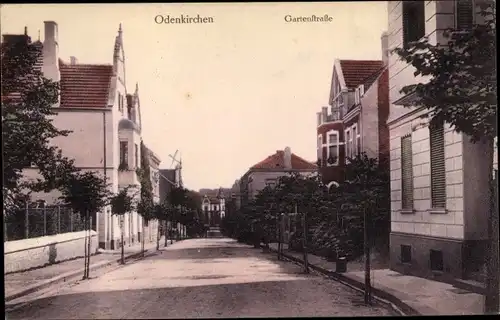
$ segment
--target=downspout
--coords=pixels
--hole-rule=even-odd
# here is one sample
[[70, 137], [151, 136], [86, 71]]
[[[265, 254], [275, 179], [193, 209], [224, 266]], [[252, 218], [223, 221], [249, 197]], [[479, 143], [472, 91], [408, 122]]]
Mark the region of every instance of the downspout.
[[[106, 138], [107, 140], [106, 131], [106, 111], [103, 111], [103, 164], [104, 168], [103, 172], [107, 184], [107, 153]], [[105, 208], [104, 213], [104, 218], [106, 229], [106, 237], [105, 242], [109, 241], [110, 235], [110, 223], [113, 221], [109, 221], [108, 216], [108, 210], [109, 209]], [[96, 220], [96, 224], [97, 226], [97, 222]]]

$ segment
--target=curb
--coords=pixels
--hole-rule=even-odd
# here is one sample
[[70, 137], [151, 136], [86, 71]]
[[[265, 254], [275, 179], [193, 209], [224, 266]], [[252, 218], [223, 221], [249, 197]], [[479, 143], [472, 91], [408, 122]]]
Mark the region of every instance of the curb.
[[[403, 316], [413, 316], [422, 315], [422, 314], [395, 296], [378, 288], [372, 287], [372, 296], [377, 301]], [[347, 277], [341, 274], [309, 263], [310, 268], [330, 278], [359, 292], [364, 292], [364, 283], [358, 281]], [[282, 256], [291, 261], [303, 264], [303, 261], [286, 253], [282, 253]], [[272, 252], [277, 253], [278, 251], [272, 248], [268, 248]]]
[[[76, 271], [70, 271], [68, 272], [34, 285], [22, 290], [16, 292], [10, 295], [5, 297], [5, 302], [8, 302], [23, 296], [30, 294], [34, 292], [39, 291], [52, 285], [61, 282], [68, 282], [72, 280], [77, 280], [73, 278], [81, 276], [82, 270]], [[116, 264], [120, 264], [121, 258], [105, 261], [98, 263], [90, 265], [89, 270], [95, 270], [99, 269]], [[142, 256], [142, 252], [138, 252], [125, 256], [125, 261], [133, 259]], [[145, 256], [150, 249], [146, 249], [144, 252]]]

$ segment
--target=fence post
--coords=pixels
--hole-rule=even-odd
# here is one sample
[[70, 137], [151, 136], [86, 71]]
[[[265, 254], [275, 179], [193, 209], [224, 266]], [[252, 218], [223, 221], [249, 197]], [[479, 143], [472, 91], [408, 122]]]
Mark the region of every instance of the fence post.
[[69, 210], [70, 218], [70, 232], [73, 232], [73, 210], [71, 209]]
[[57, 208], [57, 234], [62, 233], [60, 232], [61, 218], [60, 205], [58, 205]]
[[25, 210], [25, 239], [28, 239], [29, 237], [29, 225], [28, 212], [29, 206], [28, 201], [26, 201]]
[[43, 206], [43, 223], [44, 221], [43, 225], [44, 229], [43, 230], [43, 235], [46, 236], [47, 234], [47, 224], [46, 209], [46, 205], [44, 201]]

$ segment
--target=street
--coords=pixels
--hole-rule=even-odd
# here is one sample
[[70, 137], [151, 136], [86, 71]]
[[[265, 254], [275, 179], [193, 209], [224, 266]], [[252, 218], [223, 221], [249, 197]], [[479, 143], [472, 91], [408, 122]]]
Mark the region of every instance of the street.
[[93, 279], [70, 285], [63, 285], [34, 297], [29, 303], [7, 313], [6, 319], [50, 319], [157, 318], [194, 318], [251, 317], [337, 316], [372, 316], [395, 315], [381, 306], [365, 307], [361, 294], [339, 283], [311, 274], [303, 274], [300, 266], [288, 262], [278, 261], [275, 254], [266, 253], [229, 239], [193, 239], [179, 242], [144, 259], [104, 273]]

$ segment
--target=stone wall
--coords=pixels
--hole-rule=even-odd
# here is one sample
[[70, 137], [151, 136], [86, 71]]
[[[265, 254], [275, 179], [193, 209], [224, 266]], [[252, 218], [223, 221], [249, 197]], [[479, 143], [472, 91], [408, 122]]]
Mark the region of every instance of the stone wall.
[[[44, 266], [71, 259], [84, 256], [85, 235], [86, 231], [80, 231], [55, 235], [7, 242], [4, 243], [4, 274], [22, 271]], [[97, 235], [96, 231], [91, 231], [91, 253], [96, 254], [98, 246]]]

